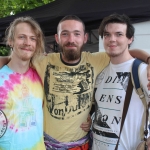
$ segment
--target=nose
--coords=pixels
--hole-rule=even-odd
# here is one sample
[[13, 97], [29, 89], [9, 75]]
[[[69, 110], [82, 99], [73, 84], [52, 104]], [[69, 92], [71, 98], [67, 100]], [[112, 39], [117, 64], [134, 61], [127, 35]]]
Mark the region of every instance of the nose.
[[31, 39], [27, 37], [26, 39], [25, 37], [24, 44], [27, 45], [31, 45]]
[[68, 38], [68, 42], [73, 43], [74, 41], [74, 35], [73, 34], [69, 34]]
[[115, 41], [116, 39], [115, 35], [111, 35], [109, 38], [109, 41]]

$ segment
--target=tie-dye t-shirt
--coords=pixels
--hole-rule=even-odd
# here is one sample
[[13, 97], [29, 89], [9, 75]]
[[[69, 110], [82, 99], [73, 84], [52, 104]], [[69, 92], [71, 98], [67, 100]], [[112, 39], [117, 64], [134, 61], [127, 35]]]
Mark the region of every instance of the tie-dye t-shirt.
[[45, 148], [43, 140], [43, 113], [42, 109], [43, 97], [43, 90], [42, 86], [41, 81], [35, 70], [31, 68], [25, 73], [23, 74], [16, 73], [11, 70], [8, 66], [4, 66], [0, 71], [0, 150], [45, 150]]

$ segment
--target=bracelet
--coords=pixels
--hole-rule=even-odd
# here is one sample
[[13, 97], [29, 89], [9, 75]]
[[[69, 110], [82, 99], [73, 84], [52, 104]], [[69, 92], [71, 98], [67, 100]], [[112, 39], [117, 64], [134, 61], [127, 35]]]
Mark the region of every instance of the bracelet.
[[148, 65], [149, 63], [150, 55], [149, 57], [147, 57], [146, 62]]

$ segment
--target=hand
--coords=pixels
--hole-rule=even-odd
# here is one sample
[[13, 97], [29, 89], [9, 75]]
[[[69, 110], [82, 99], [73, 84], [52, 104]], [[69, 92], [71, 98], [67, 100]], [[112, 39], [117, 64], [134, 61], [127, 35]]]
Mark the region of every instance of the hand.
[[147, 78], [149, 82], [147, 85], [149, 91], [150, 89], [150, 64], [148, 64], [147, 69]]
[[82, 123], [80, 127], [83, 129], [81, 130], [85, 130], [83, 131], [88, 132], [90, 129], [92, 122], [91, 117], [92, 116], [88, 115], [87, 122]]

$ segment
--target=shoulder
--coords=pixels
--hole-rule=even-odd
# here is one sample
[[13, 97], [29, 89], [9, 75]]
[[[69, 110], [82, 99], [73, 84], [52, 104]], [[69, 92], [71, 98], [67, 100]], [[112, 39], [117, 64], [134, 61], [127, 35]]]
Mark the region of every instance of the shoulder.
[[51, 59], [58, 58], [60, 59], [60, 53], [49, 53], [46, 57], [47, 59]]
[[96, 52], [92, 53], [88, 52], [82, 52], [82, 56], [85, 57], [90, 60], [99, 61], [108, 61], [106, 60], [110, 61], [110, 57], [106, 54], [108, 53], [102, 52]]
[[90, 56], [88, 57], [93, 56], [97, 57], [100, 56], [107, 56], [108, 57], [107, 53], [105, 52], [93, 52], [95, 53], [87, 52], [82, 52], [82, 55], [86, 56]]
[[59, 58], [60, 54], [61, 53], [50, 53], [46, 55], [42, 54], [36, 55], [32, 60], [32, 65], [35, 66], [38, 64], [43, 65], [47, 64], [48, 62], [52, 60], [52, 61], [56, 59], [57, 58]]

